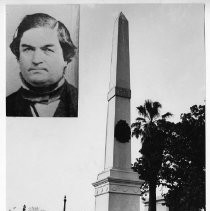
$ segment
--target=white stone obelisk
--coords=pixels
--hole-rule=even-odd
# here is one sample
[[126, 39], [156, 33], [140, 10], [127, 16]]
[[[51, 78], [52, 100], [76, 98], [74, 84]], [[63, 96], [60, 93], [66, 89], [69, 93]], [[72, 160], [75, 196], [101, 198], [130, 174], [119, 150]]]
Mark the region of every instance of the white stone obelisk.
[[140, 190], [139, 188], [143, 181], [139, 180], [138, 175], [131, 168], [131, 151], [130, 128], [130, 100], [131, 96], [130, 85], [130, 73], [129, 50], [129, 43], [128, 22], [123, 13], [121, 12], [115, 23], [112, 47], [111, 73], [108, 97], [108, 107], [107, 120], [106, 137], [105, 156], [104, 171], [98, 175], [97, 180], [93, 185], [95, 188], [95, 211], [140, 211]]

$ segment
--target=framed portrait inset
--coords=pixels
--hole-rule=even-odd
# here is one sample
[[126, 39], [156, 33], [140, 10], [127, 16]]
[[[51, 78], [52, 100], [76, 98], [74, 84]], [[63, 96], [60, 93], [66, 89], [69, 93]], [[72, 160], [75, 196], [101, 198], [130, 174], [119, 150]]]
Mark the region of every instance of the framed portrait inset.
[[79, 40], [79, 5], [10, 5], [6, 7], [7, 59], [6, 74], [6, 90], [7, 94], [6, 105], [6, 115], [14, 117], [78, 117], [78, 84]]

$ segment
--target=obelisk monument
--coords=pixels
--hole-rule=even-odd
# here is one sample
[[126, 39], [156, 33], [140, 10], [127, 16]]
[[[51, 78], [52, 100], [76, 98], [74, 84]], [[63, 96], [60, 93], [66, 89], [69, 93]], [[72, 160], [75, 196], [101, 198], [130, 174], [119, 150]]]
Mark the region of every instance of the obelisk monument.
[[139, 188], [142, 183], [139, 179], [137, 174], [131, 168], [131, 151], [130, 128], [130, 100], [131, 96], [130, 83], [130, 72], [129, 49], [129, 44], [128, 21], [122, 12], [121, 12], [115, 23], [112, 47], [111, 71], [108, 98], [108, 106], [106, 135], [105, 156], [104, 171], [99, 174], [96, 182], [92, 184], [95, 188], [95, 211], [140, 211], [140, 190]]

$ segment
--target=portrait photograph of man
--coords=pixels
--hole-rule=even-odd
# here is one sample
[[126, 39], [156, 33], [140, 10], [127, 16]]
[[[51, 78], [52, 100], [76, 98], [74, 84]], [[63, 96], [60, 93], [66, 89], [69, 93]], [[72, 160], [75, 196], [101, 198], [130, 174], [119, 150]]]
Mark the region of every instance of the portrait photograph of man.
[[[79, 58], [78, 54], [79, 44], [79, 5], [66, 5], [46, 7], [43, 5], [25, 6], [14, 6], [7, 6], [7, 45], [7, 80], [6, 115], [13, 117], [78, 117], [78, 64]], [[13, 14], [18, 14], [18, 20], [16, 15]]]

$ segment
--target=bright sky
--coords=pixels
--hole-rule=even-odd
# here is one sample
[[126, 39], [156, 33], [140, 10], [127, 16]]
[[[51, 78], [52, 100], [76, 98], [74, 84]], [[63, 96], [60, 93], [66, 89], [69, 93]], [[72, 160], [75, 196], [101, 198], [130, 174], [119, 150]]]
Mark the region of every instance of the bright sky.
[[[43, 118], [39, 119], [33, 118], [10, 118], [6, 119], [7, 134], [7, 165], [7, 210], [15, 206], [20, 210], [25, 203], [27, 207], [38, 206], [48, 211], [61, 211], [63, 207], [63, 196], [67, 195], [67, 210], [76, 211], [94, 211], [94, 189], [91, 184], [96, 181], [97, 174], [103, 170], [105, 143], [107, 100], [110, 70], [112, 38], [114, 22], [121, 10], [129, 21], [130, 51], [131, 86], [132, 95], [131, 104], [131, 118], [133, 122], [137, 115], [135, 107], [144, 103], [145, 99], [157, 100], [163, 105], [162, 113], [169, 111], [174, 114], [173, 120], [177, 121], [181, 113], [189, 111], [189, 107], [195, 104], [204, 104], [205, 96], [205, 65], [204, 42], [204, 8], [202, 4], [186, 5], [166, 5], [162, 4], [150, 5], [81, 5], [80, 32], [79, 87], [79, 118], [55, 118]], [[139, 142], [133, 139], [132, 154], [132, 160], [134, 161], [138, 151]]]

